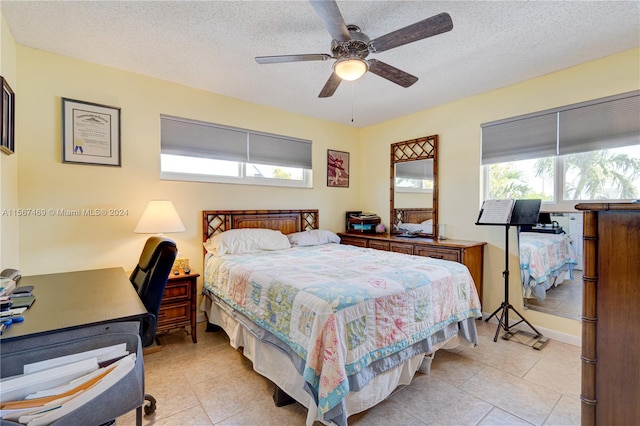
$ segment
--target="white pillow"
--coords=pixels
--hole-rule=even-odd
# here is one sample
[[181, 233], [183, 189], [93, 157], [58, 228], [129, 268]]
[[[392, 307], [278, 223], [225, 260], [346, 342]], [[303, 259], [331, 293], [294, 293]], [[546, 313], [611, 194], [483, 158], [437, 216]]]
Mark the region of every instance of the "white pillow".
[[331, 243], [340, 243], [340, 237], [331, 231], [314, 229], [306, 231], [289, 234], [288, 237], [289, 242], [294, 246], [309, 246], [326, 244]]
[[433, 231], [433, 223], [432, 219], [429, 219], [422, 222], [421, 221], [421, 225], [423, 225], [423, 231], [421, 232], [428, 233], [432, 233]]
[[237, 254], [252, 253], [264, 250], [278, 250], [291, 248], [291, 246], [287, 237], [279, 231], [270, 229], [248, 228], [242, 229], [233, 229], [215, 235], [208, 239], [204, 244], [205, 249], [210, 253], [220, 256], [227, 254]]
[[423, 228], [425, 227], [421, 224], [409, 223], [403, 223], [398, 226], [401, 230], [413, 233], [424, 232]]

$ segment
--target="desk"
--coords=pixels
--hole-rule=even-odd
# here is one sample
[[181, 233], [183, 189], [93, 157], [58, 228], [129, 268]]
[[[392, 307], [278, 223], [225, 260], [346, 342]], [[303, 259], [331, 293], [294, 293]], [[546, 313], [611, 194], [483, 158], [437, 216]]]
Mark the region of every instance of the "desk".
[[[22, 277], [18, 286], [33, 285], [36, 299], [32, 306], [24, 312], [24, 322], [10, 325], [0, 337], [0, 374], [4, 377], [22, 373], [23, 364], [75, 353], [126, 341], [128, 350], [138, 354], [134, 370], [101, 395], [61, 419], [60, 424], [100, 424], [117, 417], [133, 409], [137, 409], [137, 424], [141, 424], [141, 409], [144, 402], [144, 372], [141, 345], [139, 337], [140, 323], [147, 311], [122, 268], [102, 269]], [[0, 421], [2, 425], [11, 423]]]
[[11, 340], [36, 337], [40, 335], [119, 321], [140, 321], [147, 311], [122, 268], [102, 269], [30, 276], [23, 277], [19, 282], [19, 286], [33, 285], [36, 299], [32, 306], [24, 313], [24, 322], [10, 325], [0, 337], [3, 344]]

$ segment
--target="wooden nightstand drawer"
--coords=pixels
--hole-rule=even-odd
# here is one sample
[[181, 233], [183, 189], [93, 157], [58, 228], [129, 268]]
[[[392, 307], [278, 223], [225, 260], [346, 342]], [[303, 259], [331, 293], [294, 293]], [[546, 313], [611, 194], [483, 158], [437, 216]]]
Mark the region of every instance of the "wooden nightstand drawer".
[[408, 244], [392, 242], [390, 244], [390, 251], [394, 252], [407, 254], [412, 255], [414, 250], [414, 249], [412, 244]]
[[341, 244], [357, 246], [358, 247], [366, 248], [367, 246], [367, 239], [352, 238], [341, 236]]
[[163, 295], [158, 317], [158, 331], [163, 331], [167, 332], [177, 328], [184, 328], [187, 332], [191, 334], [193, 343], [197, 343], [196, 330], [196, 314], [197, 280], [198, 274], [192, 271], [191, 273], [170, 274]]
[[372, 240], [369, 240], [369, 248], [375, 249], [377, 250], [388, 251], [390, 250], [390, 246], [389, 242], [385, 242]]
[[188, 322], [191, 318], [190, 303], [191, 302], [187, 301], [182, 303], [172, 304], [166, 306], [162, 306], [159, 312], [158, 317], [158, 328], [160, 328], [164, 325], [171, 324], [175, 324], [179, 322], [186, 321]]
[[421, 256], [429, 257], [457, 262], [460, 262], [460, 252], [457, 250], [449, 250], [440, 248], [424, 247], [420, 247], [416, 246], [414, 254]]
[[185, 280], [181, 281], [170, 281], [165, 288], [165, 291], [163, 295], [163, 303], [167, 303], [176, 302], [182, 300], [189, 300], [191, 293], [191, 280]]

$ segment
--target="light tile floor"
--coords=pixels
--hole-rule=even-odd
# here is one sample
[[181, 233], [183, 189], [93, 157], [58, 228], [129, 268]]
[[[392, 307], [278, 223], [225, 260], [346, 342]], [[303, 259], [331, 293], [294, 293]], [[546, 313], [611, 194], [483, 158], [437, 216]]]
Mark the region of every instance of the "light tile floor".
[[582, 308], [583, 273], [579, 270], [574, 271], [574, 280], [564, 280], [559, 286], [553, 286], [547, 290], [545, 300], [541, 302], [536, 299], [524, 299], [525, 308], [571, 319], [581, 320]]
[[[478, 347], [439, 351], [434, 358], [430, 374], [417, 374], [411, 384], [400, 389], [374, 408], [349, 417], [349, 425], [453, 425], [558, 425], [567, 426], [580, 424], [580, 348], [552, 340], [540, 351], [516, 342], [499, 339], [493, 342], [497, 324], [477, 321], [480, 343]], [[157, 399], [157, 410], [154, 415], [144, 417], [144, 425], [242, 425], [305, 425], [306, 409], [296, 404], [278, 408], [272, 401], [273, 385], [252, 370], [252, 365], [240, 352], [230, 347], [225, 332], [206, 333], [204, 324], [198, 324], [198, 344], [193, 344], [190, 337], [180, 331], [161, 336], [162, 350], [145, 356], [146, 390]], [[135, 425], [134, 412], [117, 419], [117, 425]]]

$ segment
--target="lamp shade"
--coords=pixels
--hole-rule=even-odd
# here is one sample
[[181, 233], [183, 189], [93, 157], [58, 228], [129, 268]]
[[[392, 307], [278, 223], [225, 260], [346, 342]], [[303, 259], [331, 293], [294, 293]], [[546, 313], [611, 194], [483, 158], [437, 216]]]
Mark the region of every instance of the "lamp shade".
[[350, 58], [346, 59], [340, 59], [334, 63], [334, 70], [337, 75], [343, 80], [349, 81], [353, 81], [358, 79], [364, 75], [368, 69], [368, 64], [364, 60], [357, 58]]
[[165, 200], [151, 200], [145, 209], [134, 231], [136, 233], [148, 233], [150, 234], [182, 232], [186, 230], [172, 202]]

